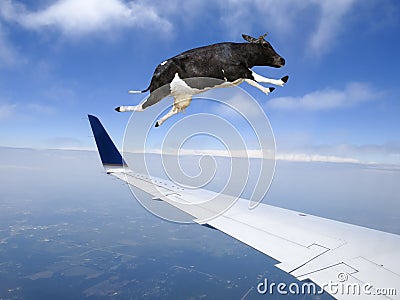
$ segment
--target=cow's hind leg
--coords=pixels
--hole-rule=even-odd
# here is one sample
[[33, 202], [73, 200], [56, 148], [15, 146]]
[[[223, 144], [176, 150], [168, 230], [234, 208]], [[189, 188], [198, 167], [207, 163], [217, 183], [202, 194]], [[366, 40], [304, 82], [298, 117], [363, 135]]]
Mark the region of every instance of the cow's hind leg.
[[283, 86], [288, 80], [289, 76], [285, 76], [280, 79], [273, 79], [267, 78], [254, 72], [255, 71], [251, 71], [251, 74], [254, 80], [257, 82], [267, 83], [272, 84], [278, 86]]
[[114, 109], [117, 110], [115, 111], [122, 112], [134, 111], [139, 112], [144, 111], [147, 107], [152, 105], [160, 101], [161, 100], [163, 95], [161, 93], [157, 92], [152, 92], [154, 93], [150, 93], [149, 97], [141, 103], [135, 106], [120, 106]]
[[155, 127], [158, 127], [164, 123], [167, 119], [176, 114], [179, 113], [180, 110], [174, 106], [172, 106], [171, 110], [165, 115], [156, 122]]
[[142, 105], [143, 103], [140, 104], [135, 106], [120, 106], [114, 109], [118, 112], [122, 112], [135, 111], [143, 111]]
[[164, 86], [150, 93], [149, 97], [141, 103], [139, 105], [133, 106], [120, 106], [114, 109], [119, 112], [135, 111], [140, 112], [144, 110], [148, 107], [157, 103], [163, 99], [164, 98], [170, 95], [170, 89], [169, 85], [164, 85]]

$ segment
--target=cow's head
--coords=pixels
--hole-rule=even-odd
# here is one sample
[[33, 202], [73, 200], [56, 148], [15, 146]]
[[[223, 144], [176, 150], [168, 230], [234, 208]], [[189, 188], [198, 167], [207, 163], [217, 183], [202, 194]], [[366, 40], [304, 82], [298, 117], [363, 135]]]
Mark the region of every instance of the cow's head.
[[276, 52], [270, 44], [269, 42], [264, 39], [267, 35], [267, 34], [262, 35], [257, 38], [255, 38], [245, 34], [242, 34], [243, 39], [250, 43], [257, 45], [257, 51], [256, 55], [260, 57], [257, 58], [257, 65], [264, 65], [278, 68], [285, 65], [285, 59], [278, 54]]

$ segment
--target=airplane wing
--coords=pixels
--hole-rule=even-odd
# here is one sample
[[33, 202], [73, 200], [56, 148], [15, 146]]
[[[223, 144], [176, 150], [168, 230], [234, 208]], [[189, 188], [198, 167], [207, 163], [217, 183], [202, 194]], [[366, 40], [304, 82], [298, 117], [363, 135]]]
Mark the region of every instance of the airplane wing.
[[[214, 192], [202, 189], [188, 190], [176, 187], [174, 183], [167, 180], [136, 173], [128, 169], [124, 160], [100, 122], [96, 117], [89, 115], [89, 120], [103, 165], [108, 173], [151, 195], [156, 199], [164, 201], [192, 216], [195, 222], [214, 228], [279, 261], [275, 266], [304, 282], [311, 280], [337, 299], [347, 299], [357, 297], [361, 299], [400, 299], [400, 236], [393, 234], [332, 220], [264, 204], [260, 204], [256, 209], [250, 210], [246, 199], [239, 199], [225, 212], [214, 218], [207, 218], [213, 210], [218, 211], [218, 207], [208, 206], [201, 202], [202, 198], [209, 197]], [[220, 201], [231, 201], [228, 195]], [[261, 290], [266, 288], [259, 285]]]

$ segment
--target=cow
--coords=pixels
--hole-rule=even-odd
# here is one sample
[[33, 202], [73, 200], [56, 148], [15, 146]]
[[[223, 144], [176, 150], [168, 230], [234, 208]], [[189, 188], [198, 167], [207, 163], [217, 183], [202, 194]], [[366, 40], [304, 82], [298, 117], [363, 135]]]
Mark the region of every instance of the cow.
[[[159, 126], [172, 116], [184, 110], [190, 105], [193, 95], [218, 87], [230, 87], [238, 85], [244, 81], [262, 91], [267, 95], [276, 88], [271, 87], [267, 88], [258, 83], [266, 83], [282, 87], [288, 80], [288, 75], [278, 79], [271, 79], [261, 76], [250, 69], [255, 66], [267, 66], [279, 68], [285, 65], [285, 59], [278, 55], [268, 41], [265, 40], [265, 34], [257, 38], [242, 34], [243, 39], [248, 43], [239, 43], [227, 42], [214, 44], [189, 50], [166, 60], [157, 66], [151, 80], [150, 85], [143, 91], [129, 91], [129, 93], [144, 93], [150, 90], [150, 96], [137, 106], [120, 106], [114, 109], [119, 112], [134, 111], [141, 111], [169, 96], [173, 96], [174, 103], [170, 111], [156, 122], [155, 127]], [[192, 80], [196, 78], [212, 78], [216, 80]]]

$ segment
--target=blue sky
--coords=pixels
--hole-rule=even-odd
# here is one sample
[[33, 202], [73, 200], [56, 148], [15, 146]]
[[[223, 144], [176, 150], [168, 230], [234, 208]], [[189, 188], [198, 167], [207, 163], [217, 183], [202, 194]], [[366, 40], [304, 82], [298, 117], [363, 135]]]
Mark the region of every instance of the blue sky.
[[[352, 161], [366, 163], [371, 162], [400, 165], [400, 108], [398, 79], [400, 43], [398, 39], [400, 24], [400, 4], [396, 1], [360, 1], [352, 0], [330, 1], [239, 1], [235, 0], [215, 1], [147, 1], [97, 0], [17, 1], [5, 0], [0, 3], [0, 146], [16, 147], [95, 149], [86, 118], [87, 113], [98, 115], [103, 121], [118, 145], [122, 145], [122, 136], [130, 114], [118, 114], [113, 109], [121, 104], [137, 104], [143, 97], [126, 93], [130, 89], [142, 89], [147, 87], [154, 69], [160, 62], [185, 50], [199, 46], [224, 41], [242, 42], [241, 32], [256, 36], [269, 31], [268, 40], [287, 62], [283, 69], [255, 68], [257, 72], [269, 77], [278, 78], [286, 74], [291, 75], [288, 84], [267, 97], [252, 87], [241, 85], [261, 104], [269, 118], [275, 135], [278, 155], [284, 160]], [[183, 116], [174, 116], [176, 121]]]

